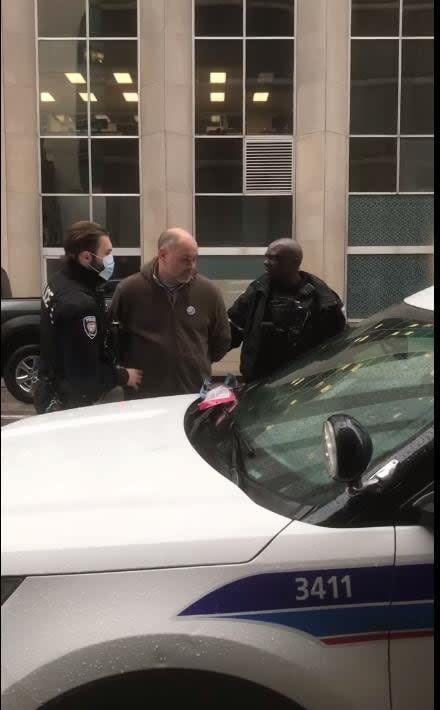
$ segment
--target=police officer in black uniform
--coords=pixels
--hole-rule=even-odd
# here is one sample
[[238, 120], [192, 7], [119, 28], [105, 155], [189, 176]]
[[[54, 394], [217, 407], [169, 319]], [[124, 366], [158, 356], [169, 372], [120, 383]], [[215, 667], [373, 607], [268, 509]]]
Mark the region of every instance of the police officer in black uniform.
[[114, 265], [111, 241], [106, 231], [97, 223], [82, 221], [74, 224], [69, 231], [64, 246], [65, 250], [64, 265], [49, 282], [44, 291], [41, 303], [41, 338], [38, 380], [34, 393], [34, 402], [37, 412], [40, 413], [89, 405], [95, 403], [117, 386], [126, 386], [137, 389], [142, 379], [141, 371], [116, 366], [105, 307], [104, 296], [98, 289], [112, 276]]
[[281, 239], [270, 243], [266, 253], [264, 263], [266, 273], [250, 284], [246, 291], [240, 296], [228, 311], [232, 337], [232, 348], [242, 345], [240, 369], [246, 383], [269, 375], [301, 354], [343, 330], [346, 324], [343, 305], [338, 295], [316, 276], [299, 270], [302, 260], [302, 250], [298, 242], [288, 239]]

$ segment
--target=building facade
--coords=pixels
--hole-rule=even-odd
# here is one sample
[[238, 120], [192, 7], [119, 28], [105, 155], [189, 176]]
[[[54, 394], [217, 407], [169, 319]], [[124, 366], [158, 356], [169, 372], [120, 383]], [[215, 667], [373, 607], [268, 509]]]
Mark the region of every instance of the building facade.
[[304, 248], [304, 268], [324, 278], [345, 300], [349, 317], [355, 321], [432, 282], [433, 238], [433, 0], [4, 0], [2, 4], [2, 95], [1, 99], [2, 187], [1, 257], [15, 296], [37, 296], [58, 262], [67, 225], [78, 219], [93, 219], [108, 226], [115, 248], [116, 278], [130, 274], [154, 254], [157, 237], [168, 226], [181, 226], [193, 232], [200, 245], [199, 271], [218, 281], [228, 305], [262, 269], [262, 255], [271, 239], [294, 235]]

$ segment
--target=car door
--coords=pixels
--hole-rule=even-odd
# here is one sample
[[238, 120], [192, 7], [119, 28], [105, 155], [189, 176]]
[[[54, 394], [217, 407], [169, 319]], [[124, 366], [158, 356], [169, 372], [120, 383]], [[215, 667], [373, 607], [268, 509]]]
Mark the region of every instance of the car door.
[[433, 602], [433, 563], [434, 549], [433, 532], [429, 528], [418, 525], [397, 525], [396, 530], [396, 565], [392, 607], [392, 625], [390, 637], [390, 679], [392, 704], [393, 710], [434, 709], [434, 698], [433, 694], [434, 678]]

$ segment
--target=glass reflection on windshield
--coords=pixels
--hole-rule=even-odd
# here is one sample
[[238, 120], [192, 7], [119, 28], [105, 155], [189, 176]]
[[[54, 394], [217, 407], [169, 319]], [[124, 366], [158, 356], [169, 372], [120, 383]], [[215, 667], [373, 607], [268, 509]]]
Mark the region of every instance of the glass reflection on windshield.
[[295, 371], [291, 366], [261, 384], [245, 392], [236, 413], [238, 425], [255, 451], [255, 457], [246, 460], [246, 475], [278, 494], [305, 505], [321, 505], [332, 499], [343, 486], [335, 483], [327, 476], [324, 461], [322, 434], [324, 421], [332, 414], [345, 413], [355, 417], [369, 430], [373, 443], [373, 465], [420, 432], [431, 423], [433, 416], [433, 327], [431, 323], [395, 316], [371, 322], [335, 339], [296, 363]]

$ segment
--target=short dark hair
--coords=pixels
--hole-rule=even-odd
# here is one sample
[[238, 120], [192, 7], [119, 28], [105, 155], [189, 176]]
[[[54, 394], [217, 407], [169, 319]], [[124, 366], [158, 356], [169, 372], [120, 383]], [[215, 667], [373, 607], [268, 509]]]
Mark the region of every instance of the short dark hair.
[[102, 236], [108, 236], [108, 232], [98, 223], [87, 221], [78, 221], [72, 225], [68, 231], [64, 244], [66, 255], [73, 257], [77, 257], [82, 251], [89, 251], [93, 253], [97, 252], [99, 238]]

